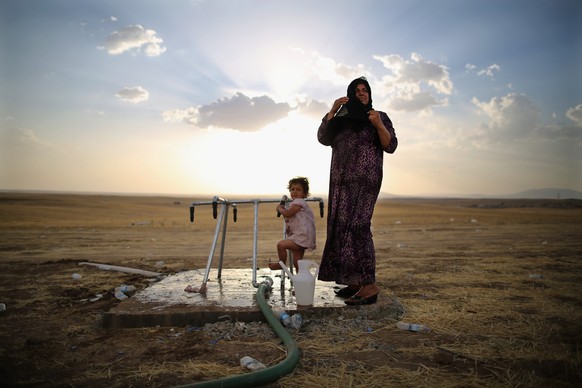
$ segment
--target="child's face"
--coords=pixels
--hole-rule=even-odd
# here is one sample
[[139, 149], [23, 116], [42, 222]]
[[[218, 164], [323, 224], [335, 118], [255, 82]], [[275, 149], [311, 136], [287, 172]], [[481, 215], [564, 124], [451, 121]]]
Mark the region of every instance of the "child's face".
[[294, 184], [292, 184], [289, 190], [292, 199], [301, 198], [305, 198], [305, 193], [302, 185], [298, 183]]

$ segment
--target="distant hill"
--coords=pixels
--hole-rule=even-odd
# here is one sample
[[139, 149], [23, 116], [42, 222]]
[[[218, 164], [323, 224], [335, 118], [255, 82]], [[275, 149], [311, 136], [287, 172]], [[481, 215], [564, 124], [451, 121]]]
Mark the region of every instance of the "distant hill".
[[543, 199], [582, 199], [582, 192], [570, 189], [548, 188], [542, 189], [533, 189], [524, 191], [503, 197], [506, 198], [520, 198]]

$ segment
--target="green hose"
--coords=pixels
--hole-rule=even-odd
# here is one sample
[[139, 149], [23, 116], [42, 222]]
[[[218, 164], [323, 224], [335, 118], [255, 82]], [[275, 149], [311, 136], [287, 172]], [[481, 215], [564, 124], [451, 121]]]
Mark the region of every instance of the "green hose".
[[263, 314], [270, 325], [282, 341], [285, 346], [287, 353], [287, 357], [277, 365], [263, 369], [243, 374], [210, 381], [185, 385], [176, 388], [193, 387], [254, 387], [271, 383], [292, 372], [295, 368], [300, 358], [300, 352], [294, 340], [273, 313], [265, 298], [265, 294], [270, 290], [271, 284], [266, 281], [260, 284], [256, 296], [258, 304]]

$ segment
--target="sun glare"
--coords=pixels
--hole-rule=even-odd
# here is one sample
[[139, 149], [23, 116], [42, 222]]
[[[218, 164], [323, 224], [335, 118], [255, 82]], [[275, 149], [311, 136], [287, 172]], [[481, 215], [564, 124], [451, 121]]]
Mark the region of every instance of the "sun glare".
[[317, 127], [313, 120], [298, 116], [291, 116], [255, 132], [244, 132], [216, 129], [200, 135], [185, 144], [182, 158], [185, 171], [192, 181], [188, 189], [193, 192], [216, 195], [237, 194], [244, 195], [285, 194], [288, 180], [295, 176], [308, 176], [312, 184], [311, 193], [321, 193], [327, 191], [330, 150], [317, 142], [315, 135]]

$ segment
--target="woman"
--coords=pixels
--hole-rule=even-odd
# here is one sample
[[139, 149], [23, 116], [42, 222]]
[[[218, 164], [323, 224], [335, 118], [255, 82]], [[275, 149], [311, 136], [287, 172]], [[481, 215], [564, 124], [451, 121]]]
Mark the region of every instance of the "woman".
[[336, 99], [331, 109], [324, 117], [318, 131], [318, 140], [321, 144], [332, 147], [332, 153], [329, 188], [327, 228], [327, 238], [323, 253], [318, 279], [324, 281], [333, 281], [346, 286], [335, 293], [340, 297], [346, 298], [345, 303], [350, 305], [374, 304], [381, 289], [375, 284], [375, 251], [370, 228], [374, 207], [380, 191], [383, 175], [383, 152], [392, 153], [396, 150], [398, 143], [392, 123], [387, 114], [373, 109], [370, 85], [365, 78], [361, 77], [351, 82], [347, 90], [347, 96]]

